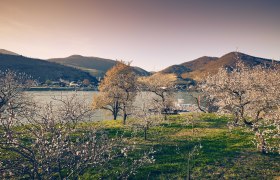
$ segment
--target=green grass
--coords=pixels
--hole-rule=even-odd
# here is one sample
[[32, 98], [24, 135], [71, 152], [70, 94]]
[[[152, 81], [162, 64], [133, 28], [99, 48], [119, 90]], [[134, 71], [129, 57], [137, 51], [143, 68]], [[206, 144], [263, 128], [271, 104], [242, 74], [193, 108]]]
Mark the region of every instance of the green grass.
[[[119, 121], [105, 121], [106, 129], [111, 129], [111, 135], [121, 130], [125, 132], [127, 138], [137, 144], [143, 149], [153, 147], [156, 152], [153, 154], [155, 158], [155, 163], [146, 165], [138, 170], [136, 174], [130, 177], [132, 179], [186, 179], [188, 172], [188, 155], [195, 145], [201, 144], [202, 147], [197, 155], [193, 156], [190, 160], [190, 170], [192, 179], [276, 179], [280, 177], [280, 156], [276, 154], [270, 154], [264, 155], [260, 153], [252, 143], [253, 138], [253, 134], [246, 132], [239, 128], [230, 132], [227, 126], [228, 118], [217, 116], [212, 114], [196, 115], [192, 114], [187, 116], [170, 116], [168, 122], [159, 126], [151, 127], [148, 132], [148, 140], [143, 140], [143, 132], [138, 132], [132, 137], [128, 136], [133, 131], [127, 127], [123, 127]], [[90, 179], [98, 177], [115, 178], [111, 173], [121, 168], [116, 162], [114, 166], [110, 166], [111, 170], [95, 171], [91, 169], [80, 178], [84, 179]], [[185, 123], [187, 119], [194, 119], [192, 125]], [[136, 156], [135, 152], [132, 156]]]
[[138, 146], [135, 151], [130, 152], [128, 159], [121, 157], [110, 162], [101, 167], [89, 168], [79, 179], [116, 179], [118, 172], [125, 170], [132, 163], [131, 159], [137, 159], [146, 151], [152, 149], [156, 151], [152, 154], [156, 162], [144, 166], [137, 170], [136, 173], [129, 179], [185, 179], [188, 174], [188, 156], [195, 146], [202, 146], [198, 153], [190, 158], [190, 173], [192, 179], [280, 179], [280, 154], [268, 154], [264, 155], [259, 152], [252, 142], [253, 138], [253, 134], [245, 131], [241, 128], [237, 128], [231, 131], [227, 128], [228, 117], [219, 116], [212, 114], [190, 114], [188, 115], [178, 115], [170, 116], [167, 122], [165, 122], [158, 126], [150, 127], [148, 131], [148, 139], [144, 141], [143, 134], [143, 130], [135, 130], [129, 126], [124, 126], [121, 120], [113, 120], [91, 123], [84, 123], [79, 125], [80, 129], [95, 127], [101, 128], [107, 131], [110, 138], [121, 135], [126, 138], [128, 144]]

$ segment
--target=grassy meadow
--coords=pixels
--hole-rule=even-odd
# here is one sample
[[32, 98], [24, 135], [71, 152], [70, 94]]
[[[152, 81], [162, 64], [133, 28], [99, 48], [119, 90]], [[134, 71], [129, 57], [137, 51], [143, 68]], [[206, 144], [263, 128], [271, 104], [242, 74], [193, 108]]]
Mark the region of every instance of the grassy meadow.
[[[163, 123], [159, 126], [150, 127], [145, 141], [143, 137], [143, 132], [141, 129], [136, 131], [129, 126], [123, 126], [121, 120], [113, 121], [106, 121], [92, 124], [92, 126], [102, 125], [109, 133], [113, 137], [117, 134], [123, 134], [123, 137], [127, 139], [127, 142], [137, 146], [138, 151], [134, 151], [128, 156], [137, 158], [139, 153], [150, 148], [154, 150], [153, 155], [155, 160], [154, 163], [145, 165], [139, 168], [129, 179], [188, 179], [189, 176], [192, 179], [280, 179], [280, 158], [279, 154], [261, 154], [253, 143], [253, 139], [254, 135], [239, 128], [229, 130], [227, 126], [228, 118], [209, 114], [191, 114], [187, 115], [178, 115], [170, 116], [167, 122]], [[104, 167], [100, 168], [88, 169], [81, 177], [81, 179], [114, 179], [118, 178], [116, 174], [128, 167], [121, 163], [117, 160]]]
[[[259, 152], [253, 142], [254, 135], [250, 132], [246, 132], [241, 128], [235, 128], [231, 130], [227, 127], [228, 117], [211, 114], [188, 114], [186, 115], [176, 115], [168, 116], [168, 120], [156, 126], [151, 126], [147, 132], [147, 140], [144, 140], [144, 133], [143, 129], [123, 124], [122, 120], [111, 120], [96, 122], [80, 123], [79, 127], [81, 130], [89, 128], [101, 128], [107, 132], [109, 138], [115, 138], [120, 135], [125, 141], [125, 145], [134, 146], [134, 150], [128, 152], [127, 158], [123, 157], [119, 157], [107, 162], [103, 165], [92, 168], [88, 168], [80, 177], [80, 179], [126, 179], [119, 174], [130, 174], [129, 179], [280, 179], [280, 158], [279, 154], [263, 154]], [[145, 152], [150, 152], [149, 156], [153, 156], [154, 162], [138, 166], [136, 161], [132, 161], [141, 158]], [[6, 153], [0, 153], [0, 159], [13, 159], [18, 157], [14, 154], [4, 155]], [[79, 137], [83, 133], [73, 135]], [[133, 120], [128, 118], [128, 122]], [[20, 126], [17, 131], [21, 131]], [[24, 179], [24, 177], [19, 177], [19, 179]]]

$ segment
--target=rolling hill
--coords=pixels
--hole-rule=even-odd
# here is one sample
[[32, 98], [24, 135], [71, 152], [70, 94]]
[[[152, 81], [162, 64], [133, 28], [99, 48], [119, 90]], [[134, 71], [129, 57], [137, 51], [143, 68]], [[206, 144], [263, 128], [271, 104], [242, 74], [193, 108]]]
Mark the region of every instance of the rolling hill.
[[[74, 55], [64, 58], [56, 58], [45, 60], [31, 58], [22, 56], [16, 53], [4, 49], [0, 49], [0, 70], [4, 71], [8, 69], [19, 72], [25, 72], [41, 82], [48, 80], [52, 80], [55, 81], [61, 78], [70, 81], [76, 81], [85, 79], [89, 79], [96, 84], [97, 80], [96, 77], [103, 77], [107, 70], [115, 65], [117, 61], [95, 57], [86, 57], [79, 55]], [[217, 57], [212, 57], [204, 56], [194, 60], [177, 65], [173, 65], [161, 71], [164, 73], [173, 73], [177, 75], [179, 84], [195, 84], [195, 81], [200, 81], [207, 75], [216, 73], [220, 67], [233, 68], [238, 60], [239, 59], [249, 66], [264, 65], [268, 65], [272, 63], [272, 60], [268, 59], [251, 56], [243, 53], [231, 52], [219, 58]], [[133, 67], [136, 74], [143, 76], [149, 75], [150, 73], [138, 67]], [[275, 61], [275, 63], [280, 63], [279, 61]]]
[[12, 55], [19, 56], [19, 54], [15, 53], [14, 52], [3, 49], [0, 49], [0, 54], [8, 55]]
[[44, 82], [47, 80], [51, 80], [56, 81], [60, 79], [60, 78], [71, 81], [76, 81], [85, 79], [89, 79], [89, 80], [94, 83], [98, 83], [97, 82], [96, 78], [92, 76], [88, 73], [78, 69], [72, 67], [64, 66], [63, 65], [39, 59], [35, 59], [22, 56], [13, 54], [17, 54], [9, 51], [3, 50], [0, 54], [0, 70], [3, 71], [10, 70], [18, 72], [23, 72], [29, 75], [34, 79], [39, 81], [40, 82]]
[[[107, 70], [108, 70], [113, 67], [116, 63], [116, 61], [114, 60], [101, 58], [95, 57], [87, 57], [79, 55], [74, 55], [64, 58], [56, 58], [48, 59], [48, 61], [53, 62], [59, 63], [63, 65], [77, 68], [90, 73], [92, 75], [96, 77], [103, 77]], [[149, 75], [150, 73], [138, 67], [133, 67], [136, 74], [143, 76]]]
[[[228, 68], [234, 68], [235, 65], [238, 60], [238, 59], [245, 63], [248, 66], [253, 67], [251, 66], [262, 65], [268, 65], [272, 63], [272, 60], [268, 59], [251, 56], [243, 53], [235, 52], [231, 52], [219, 58], [217, 57], [212, 57], [204, 56], [200, 58], [180, 64], [171, 66], [161, 71], [161, 72], [166, 73], [173, 73], [182, 78], [183, 79], [192, 79], [196, 81], [200, 81], [204, 77], [208, 75], [208, 74], [212, 74], [217, 73], [219, 68], [223, 67]], [[276, 61], [275, 62], [280, 64], [280, 62]]]

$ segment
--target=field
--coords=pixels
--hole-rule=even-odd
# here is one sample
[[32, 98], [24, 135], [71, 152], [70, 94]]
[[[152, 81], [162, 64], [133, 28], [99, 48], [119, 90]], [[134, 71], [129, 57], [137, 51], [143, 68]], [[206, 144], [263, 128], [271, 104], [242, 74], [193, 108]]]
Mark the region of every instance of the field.
[[[182, 115], [170, 116], [168, 122], [160, 125], [149, 128], [146, 141], [143, 137], [143, 131], [139, 130], [135, 132], [130, 126], [123, 126], [121, 121], [103, 121], [102, 124], [112, 137], [116, 134], [123, 134], [131, 144], [136, 144], [139, 150], [128, 155], [131, 157], [138, 157], [140, 152], [153, 148], [154, 163], [148, 164], [141, 167], [129, 179], [226, 179], [280, 179], [280, 158], [279, 154], [261, 154], [253, 143], [253, 134], [249, 132], [244, 131], [240, 128], [229, 130], [227, 126], [228, 117], [221, 117], [211, 114], [196, 115], [195, 114], [184, 116]], [[88, 169], [86, 173], [80, 179], [116, 179], [115, 173], [125, 168], [118, 160], [105, 167], [101, 168]]]
[[[118, 146], [134, 147], [132, 151], [128, 151], [127, 157], [121, 156], [104, 163], [102, 166], [98, 165], [93, 168], [88, 168], [80, 175], [80, 179], [127, 179], [160, 179], [280, 179], [280, 155], [271, 153], [267, 154], [261, 154], [252, 141], [254, 136], [251, 132], [246, 131], [240, 127], [230, 130], [227, 125], [229, 118], [212, 114], [189, 114], [185, 115], [177, 115], [169, 116], [168, 120], [149, 128], [147, 132], [147, 140], [144, 139], [144, 131], [141, 127], [136, 128], [130, 123], [124, 126], [121, 120], [108, 120], [97, 122], [89, 122], [79, 124], [79, 129], [96, 128], [104, 130], [110, 138], [122, 137], [125, 143]], [[17, 159], [15, 154], [8, 155], [2, 150], [0, 157], [2, 160]], [[148, 156], [153, 159], [153, 162], [142, 164], [140, 160], [146, 152]], [[76, 137], [82, 136], [82, 133], [73, 135]], [[23, 177], [18, 177], [18, 179], [26, 179]], [[131, 123], [134, 119], [128, 119]], [[19, 126], [18, 131], [22, 131]], [[55, 179], [59, 177], [52, 177]]]

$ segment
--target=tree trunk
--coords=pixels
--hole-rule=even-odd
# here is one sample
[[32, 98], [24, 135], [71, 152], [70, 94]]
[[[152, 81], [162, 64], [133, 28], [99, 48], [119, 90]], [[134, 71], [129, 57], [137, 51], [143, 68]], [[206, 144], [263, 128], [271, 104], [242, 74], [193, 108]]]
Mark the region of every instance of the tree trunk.
[[144, 140], [147, 140], [147, 126], [145, 126], [144, 129]]
[[38, 166], [37, 162], [33, 162], [33, 168], [34, 172], [33, 170], [33, 175], [35, 178], [34, 179], [42, 180], [40, 179], [42, 179], [38, 170], [39, 169]]
[[126, 120], [128, 115], [125, 113], [124, 112], [123, 121], [123, 125], [127, 124], [126, 123]]
[[201, 102], [200, 98], [201, 99], [199, 94], [198, 98], [194, 98], [196, 99], [197, 105], [200, 111], [204, 112], [205, 114], [206, 112], [201, 106]]
[[115, 100], [113, 108], [113, 112], [114, 120], [116, 120], [118, 115], [119, 109], [119, 103], [120, 102], [116, 101]]
[[113, 115], [114, 120], [118, 119], [117, 118], [117, 113], [114, 112]]
[[258, 128], [254, 128], [254, 130], [253, 128], [254, 132], [258, 133], [257, 138], [257, 142], [259, 146], [259, 150], [260, 150], [262, 154], [266, 154], [267, 150], [267, 146], [265, 140], [265, 139], [261, 133]]
[[263, 136], [261, 134], [259, 135], [260, 147], [260, 151], [263, 153], [261, 154], [266, 154], [266, 143]]
[[165, 107], [164, 112], [164, 120], [167, 120], [167, 115], [168, 111]]

